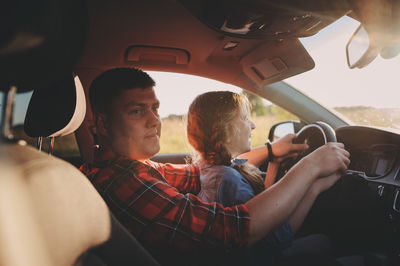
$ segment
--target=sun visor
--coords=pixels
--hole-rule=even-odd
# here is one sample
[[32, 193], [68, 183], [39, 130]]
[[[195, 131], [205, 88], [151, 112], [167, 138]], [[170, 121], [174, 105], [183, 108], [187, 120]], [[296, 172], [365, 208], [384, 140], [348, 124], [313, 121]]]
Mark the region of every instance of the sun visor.
[[313, 60], [298, 39], [287, 39], [279, 41], [269, 41], [264, 43], [253, 50], [241, 59], [240, 63], [241, 63], [243, 71], [248, 77], [258, 85], [261, 86], [283, 80], [290, 77], [304, 72], [313, 69], [315, 65]]

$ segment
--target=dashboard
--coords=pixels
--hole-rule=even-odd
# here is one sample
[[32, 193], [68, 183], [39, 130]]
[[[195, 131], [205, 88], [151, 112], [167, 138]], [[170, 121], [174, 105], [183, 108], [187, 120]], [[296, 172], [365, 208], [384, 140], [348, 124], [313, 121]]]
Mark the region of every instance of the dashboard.
[[389, 202], [393, 211], [400, 214], [400, 133], [392, 132], [381, 129], [368, 127], [356, 126], [347, 126], [336, 130], [337, 141], [344, 143], [345, 147], [350, 153], [350, 158], [351, 162], [347, 174], [360, 177], [366, 180], [370, 183], [375, 183], [377, 188], [377, 196], [386, 198]]
[[400, 187], [400, 132], [399, 134], [375, 128], [356, 126], [348, 126], [336, 130], [337, 140], [345, 144], [345, 148], [350, 152], [350, 157], [351, 163], [349, 167], [349, 173], [361, 176], [369, 181], [382, 183]]
[[[393, 180], [398, 180], [399, 176], [398, 177], [400, 168], [398, 162], [398, 158], [400, 147], [396, 145], [392, 144], [378, 143], [380, 144], [372, 144], [368, 146], [364, 147], [354, 148], [350, 151], [351, 155], [350, 159], [351, 163], [349, 167], [350, 171], [354, 171], [354, 173], [359, 173], [369, 180], [378, 179], [384, 178], [388, 176]], [[394, 181], [393, 184], [397, 184]]]

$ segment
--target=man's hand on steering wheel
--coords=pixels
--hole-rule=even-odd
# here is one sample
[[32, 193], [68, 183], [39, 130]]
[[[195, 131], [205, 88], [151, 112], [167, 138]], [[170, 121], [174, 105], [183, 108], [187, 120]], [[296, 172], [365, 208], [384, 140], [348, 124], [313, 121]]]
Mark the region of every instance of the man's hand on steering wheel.
[[349, 152], [344, 149], [344, 144], [336, 142], [330, 142], [320, 147], [314, 151], [310, 154], [308, 156], [309, 161], [312, 161], [315, 166], [314, 169], [316, 169], [318, 173], [319, 177], [325, 177], [337, 173], [344, 175], [350, 163], [350, 156]]
[[329, 189], [330, 188], [341, 178], [342, 174], [340, 171], [338, 171], [336, 172], [323, 178], [319, 178], [315, 181], [314, 182], [310, 190], [317, 195]]
[[344, 145], [341, 143], [329, 143], [322, 146], [309, 155], [308, 154], [309, 158], [320, 168], [319, 175], [319, 179], [315, 180], [310, 190], [317, 195], [333, 186], [341, 177], [347, 169], [350, 163], [349, 156], [351, 155], [344, 149]]
[[288, 134], [283, 137], [275, 141], [271, 144], [272, 148], [272, 151], [274, 159], [273, 162], [278, 163], [282, 162], [284, 159], [289, 158], [293, 158], [298, 156], [310, 147], [306, 144], [294, 144], [293, 141], [296, 137], [296, 134]]

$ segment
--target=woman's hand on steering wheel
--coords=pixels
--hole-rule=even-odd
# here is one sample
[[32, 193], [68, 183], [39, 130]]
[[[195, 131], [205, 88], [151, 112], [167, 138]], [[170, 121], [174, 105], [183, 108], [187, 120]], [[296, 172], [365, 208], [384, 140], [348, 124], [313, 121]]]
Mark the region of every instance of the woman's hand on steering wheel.
[[293, 158], [298, 156], [303, 153], [303, 152], [309, 148], [307, 144], [294, 144], [293, 141], [296, 137], [296, 134], [288, 134], [283, 137], [275, 141], [271, 144], [272, 146], [272, 151], [274, 158], [274, 162], [278, 163], [282, 161], [287, 158]]

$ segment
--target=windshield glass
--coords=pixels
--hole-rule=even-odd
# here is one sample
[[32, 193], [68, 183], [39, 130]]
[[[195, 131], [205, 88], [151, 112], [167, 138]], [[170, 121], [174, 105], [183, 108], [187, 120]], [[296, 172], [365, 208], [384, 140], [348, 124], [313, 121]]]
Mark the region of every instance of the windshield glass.
[[400, 129], [400, 90], [398, 84], [398, 79], [400, 63], [400, 56], [387, 60], [379, 57], [363, 69], [350, 69], [347, 65], [345, 48], [348, 41], [360, 23], [348, 17], [343, 17], [314, 36], [300, 39], [315, 62], [315, 69], [285, 80], [288, 83], [323, 105], [340, 113], [357, 125], [363, 125], [395, 128]]

